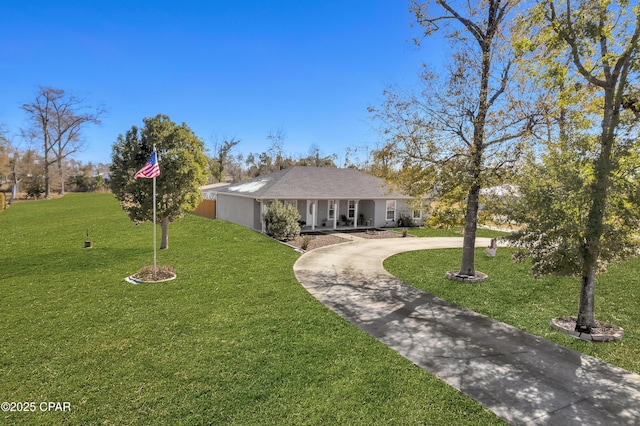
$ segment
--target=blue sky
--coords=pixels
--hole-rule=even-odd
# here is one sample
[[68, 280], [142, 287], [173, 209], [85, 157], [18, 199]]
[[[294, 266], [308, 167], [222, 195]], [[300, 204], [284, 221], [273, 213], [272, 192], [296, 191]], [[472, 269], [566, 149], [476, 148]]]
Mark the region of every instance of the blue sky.
[[109, 162], [113, 142], [133, 125], [142, 126], [142, 118], [164, 113], [177, 123], [186, 122], [210, 149], [216, 140], [234, 137], [241, 140], [236, 150], [244, 153], [265, 151], [268, 147], [267, 134], [280, 128], [286, 136], [283, 149], [291, 155], [307, 155], [312, 146], [318, 147], [323, 155], [338, 154], [341, 160], [347, 147], [373, 147], [379, 138], [366, 107], [381, 103], [383, 90], [394, 83], [406, 87], [416, 84], [421, 64], [437, 62], [440, 48], [425, 46], [418, 49], [411, 41], [420, 31], [409, 26], [411, 20], [406, 1], [382, 0], [270, 1], [119, 1], [44, 1], [4, 0], [0, 6], [0, 88], [1, 95], [0, 120], [15, 135], [26, 123], [26, 116], [19, 106], [34, 99], [38, 86], [47, 86], [86, 96], [91, 105], [103, 104], [108, 111], [101, 126], [88, 127], [84, 132], [86, 149], [75, 157], [84, 162]]

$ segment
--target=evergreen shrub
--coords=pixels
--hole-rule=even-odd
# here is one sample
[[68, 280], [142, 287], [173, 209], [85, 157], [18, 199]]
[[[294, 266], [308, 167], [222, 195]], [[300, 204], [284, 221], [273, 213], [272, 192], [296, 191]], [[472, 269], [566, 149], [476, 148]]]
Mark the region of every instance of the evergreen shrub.
[[285, 204], [279, 200], [275, 200], [265, 209], [265, 215], [266, 233], [271, 236], [279, 240], [288, 240], [293, 239], [300, 234], [300, 225], [299, 223], [300, 215], [296, 207], [292, 205]]

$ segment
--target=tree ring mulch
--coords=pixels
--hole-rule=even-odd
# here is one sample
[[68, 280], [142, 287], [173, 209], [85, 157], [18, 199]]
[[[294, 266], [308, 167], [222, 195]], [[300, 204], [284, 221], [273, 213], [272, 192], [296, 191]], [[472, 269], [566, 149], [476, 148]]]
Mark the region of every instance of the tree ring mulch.
[[446, 278], [450, 280], [455, 281], [467, 283], [478, 283], [486, 281], [489, 278], [488, 275], [478, 271], [475, 272], [475, 275], [472, 276], [460, 273], [460, 271], [448, 271], [445, 275]]
[[596, 320], [596, 327], [592, 328], [591, 333], [585, 333], [577, 331], [575, 329], [577, 318], [578, 317], [572, 316], [556, 318], [551, 320], [550, 325], [552, 328], [567, 334], [575, 338], [587, 341], [601, 342], [616, 341], [621, 339], [624, 335], [624, 331], [621, 327], [601, 322]]
[[125, 278], [125, 281], [133, 284], [152, 283], [157, 283], [170, 281], [176, 278], [177, 276], [174, 268], [168, 265], [162, 265], [156, 267], [155, 275], [154, 273], [153, 266], [146, 266], [142, 268], [135, 274]]

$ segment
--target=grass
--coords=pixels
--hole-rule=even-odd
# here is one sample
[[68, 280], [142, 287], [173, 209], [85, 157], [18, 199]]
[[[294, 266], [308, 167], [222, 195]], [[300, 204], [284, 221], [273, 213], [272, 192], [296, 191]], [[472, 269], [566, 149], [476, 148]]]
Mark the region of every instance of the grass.
[[512, 249], [499, 248], [496, 257], [492, 258], [485, 255], [483, 247], [476, 250], [476, 269], [489, 275], [489, 281], [479, 284], [467, 284], [450, 281], [443, 277], [448, 269], [454, 270], [459, 264], [461, 253], [460, 249], [415, 251], [396, 255], [385, 260], [384, 265], [387, 270], [402, 280], [441, 298], [509, 324], [521, 329], [593, 356], [633, 372], [640, 373], [640, 320], [640, 277], [637, 272], [640, 268], [640, 258], [634, 258], [620, 264], [611, 266], [607, 272], [598, 277], [596, 287], [596, 319], [623, 327], [626, 331], [623, 339], [617, 342], [593, 343], [578, 340], [550, 328], [549, 323], [552, 318], [577, 314], [580, 288], [579, 278], [545, 277], [535, 280], [529, 272], [530, 264], [516, 264], [511, 261]]
[[[291, 268], [299, 254], [253, 231], [227, 223], [189, 216], [170, 225], [170, 250], [158, 252], [158, 263], [173, 265], [179, 278], [162, 284], [129, 285], [123, 278], [152, 263], [152, 225], [134, 226], [110, 194], [69, 194], [61, 199], [14, 204], [0, 215], [0, 387], [0, 401], [70, 402], [71, 412], [0, 412], [0, 422], [15, 424], [296, 424], [370, 425], [375, 424], [501, 424], [501, 419], [334, 314], [309, 295], [296, 281]], [[94, 248], [83, 249], [87, 229]]]
[[[432, 228], [431, 228], [408, 228], [408, 232], [410, 235], [414, 235], [418, 237], [462, 237], [463, 233], [461, 229]], [[476, 237], [481, 238], [481, 237], [492, 238], [506, 235], [505, 232], [491, 230], [482, 228], [478, 228], [476, 232]], [[401, 227], [397, 229], [401, 232]]]

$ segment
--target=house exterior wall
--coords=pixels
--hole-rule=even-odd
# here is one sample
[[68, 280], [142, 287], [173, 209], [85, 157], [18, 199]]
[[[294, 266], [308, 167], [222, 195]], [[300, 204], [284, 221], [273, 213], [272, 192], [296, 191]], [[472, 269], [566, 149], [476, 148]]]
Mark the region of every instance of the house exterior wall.
[[358, 204], [358, 220], [364, 221], [357, 224], [364, 226], [368, 226], [370, 222], [372, 226], [377, 226], [375, 224], [375, 220], [376, 202], [372, 200], [360, 200]]
[[348, 218], [348, 200], [339, 200], [337, 201], [338, 207], [338, 213], [337, 211], [338, 218], [338, 222], [340, 222], [343, 216]]
[[402, 200], [397, 201], [397, 215], [396, 220], [402, 216], [400, 215], [405, 216], [411, 218], [416, 226], [423, 226], [425, 223], [422, 213], [420, 218], [414, 218], [413, 214], [414, 210], [416, 210], [415, 206], [409, 203]]
[[386, 200], [374, 200], [375, 207], [374, 222], [374, 226], [379, 227], [385, 227], [391, 224], [386, 221]]
[[263, 217], [262, 216], [262, 203], [256, 200], [252, 200], [253, 202], [253, 229], [259, 231], [259, 232], [263, 232], [262, 221]]
[[[262, 232], [262, 222], [261, 203], [252, 198], [235, 196], [219, 193], [217, 197], [216, 213], [218, 218]], [[365, 221], [357, 224], [361, 226], [386, 227], [395, 227], [402, 214], [412, 217], [413, 207], [403, 200], [396, 200], [395, 221], [387, 220], [387, 200], [365, 200], [358, 200], [355, 221], [359, 218]], [[316, 205], [316, 227], [322, 227], [322, 219], [327, 219], [325, 228], [333, 228], [333, 220], [328, 220], [328, 199], [313, 200]], [[348, 200], [335, 200], [338, 206], [336, 213], [338, 226], [341, 226], [341, 216], [348, 217]], [[296, 200], [295, 204], [301, 215], [301, 220], [307, 221], [307, 200]], [[311, 226], [311, 222], [307, 222], [305, 226]], [[423, 224], [423, 221], [417, 221], [417, 224]], [[268, 203], [269, 199], [264, 201]]]
[[[402, 216], [407, 216], [413, 218], [413, 206], [405, 200], [396, 200], [395, 220], [387, 220], [387, 200], [375, 200], [375, 215], [374, 226], [379, 227], [396, 227], [398, 220]], [[424, 219], [414, 219], [415, 224], [419, 226], [424, 225]]]
[[[258, 211], [259, 213], [259, 203], [256, 203], [254, 199], [250, 198], [231, 196], [221, 193], [219, 193], [217, 197], [217, 203], [216, 207], [217, 218], [221, 219], [243, 226], [253, 229], [255, 229], [255, 208], [254, 204], [258, 204]], [[260, 216], [258, 213], [258, 222]], [[260, 230], [260, 226], [256, 229]]]
[[306, 211], [306, 200], [296, 200], [296, 205], [300, 218], [301, 221], [306, 221], [306, 216], [307, 218]]
[[317, 216], [317, 224], [315, 225], [322, 224], [322, 220], [326, 220], [326, 223], [329, 223], [328, 216], [328, 200], [319, 200], [318, 199], [316, 208]]

